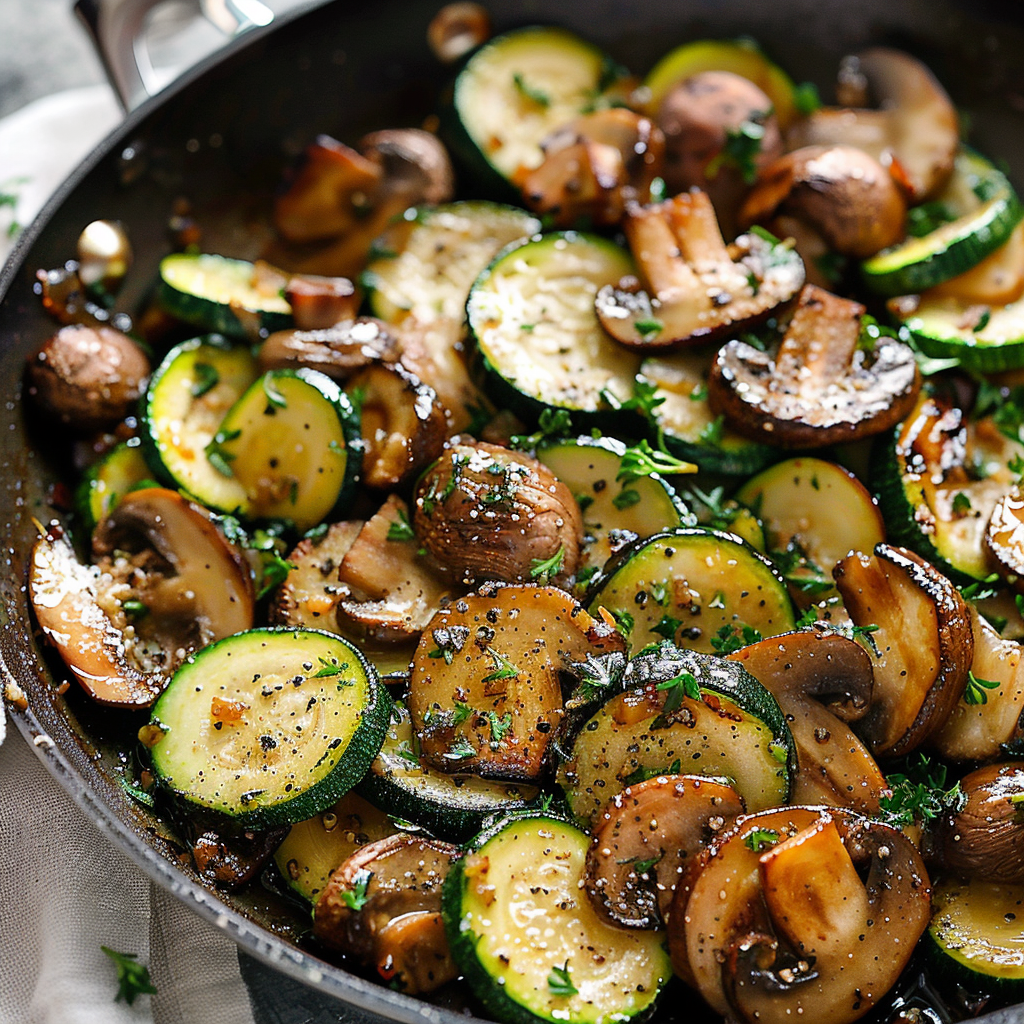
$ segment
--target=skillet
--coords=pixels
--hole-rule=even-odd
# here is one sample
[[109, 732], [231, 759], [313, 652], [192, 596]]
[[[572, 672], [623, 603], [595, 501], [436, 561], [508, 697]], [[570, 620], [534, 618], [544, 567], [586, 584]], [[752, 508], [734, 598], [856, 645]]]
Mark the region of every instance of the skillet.
[[[322, 130], [350, 142], [372, 128], [420, 124], [448, 76], [427, 51], [424, 31], [440, 0], [376, 0], [369, 5], [339, 0], [282, 16], [269, 30], [257, 30], [194, 69], [168, 90], [139, 107], [69, 178], [28, 230], [0, 276], [0, 512], [5, 548], [0, 584], [0, 681], [15, 680], [29, 699], [27, 710], [8, 706], [12, 719], [51, 772], [101, 831], [148, 875], [228, 933], [242, 949], [303, 983], [384, 1019], [452, 1024], [467, 1017], [388, 990], [319, 960], [296, 947], [296, 917], [275, 895], [259, 890], [231, 895], [213, 892], [180, 860], [171, 829], [128, 799], [120, 783], [118, 743], [131, 721], [91, 705], [75, 686], [61, 697], [55, 688], [64, 676], [33, 630], [25, 596], [26, 560], [36, 534], [32, 518], [45, 522], [60, 514], [63, 447], [41, 422], [22, 417], [21, 378], [25, 357], [55, 330], [32, 290], [36, 268], [60, 266], [72, 253], [83, 225], [102, 216], [124, 221], [137, 257], [118, 304], [129, 310], [141, 303], [170, 244], [165, 225], [175, 198], [186, 195], [201, 214], [207, 249], [247, 259], [260, 247], [259, 222], [283, 166]], [[814, 79], [827, 99], [839, 56], [876, 41], [904, 47], [927, 61], [972, 120], [972, 140], [983, 151], [1008, 159], [1019, 192], [1024, 184], [1024, 12], [1013, 0], [961, 3], [950, 0], [773, 0], [770, 4], [740, 0], [488, 0], [497, 31], [532, 21], [561, 23], [594, 41], [640, 74], [673, 45], [688, 39], [750, 35], [799, 80]], [[1024, 1020], [1024, 1005], [984, 1018], [993, 1024]]]

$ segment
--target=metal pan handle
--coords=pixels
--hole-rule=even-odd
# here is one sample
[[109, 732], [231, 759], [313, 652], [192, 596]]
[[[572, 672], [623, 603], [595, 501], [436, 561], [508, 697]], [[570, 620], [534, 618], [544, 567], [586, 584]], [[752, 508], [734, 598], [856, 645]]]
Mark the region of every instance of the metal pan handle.
[[[160, 89], [159, 77], [150, 60], [144, 38], [145, 23], [151, 10], [162, 5], [166, 0], [75, 0], [74, 10], [87, 29], [98, 52], [109, 79], [126, 111], [136, 106]], [[203, 16], [217, 28], [227, 39], [250, 28], [270, 24], [274, 13], [259, 0], [199, 0], [199, 7]]]

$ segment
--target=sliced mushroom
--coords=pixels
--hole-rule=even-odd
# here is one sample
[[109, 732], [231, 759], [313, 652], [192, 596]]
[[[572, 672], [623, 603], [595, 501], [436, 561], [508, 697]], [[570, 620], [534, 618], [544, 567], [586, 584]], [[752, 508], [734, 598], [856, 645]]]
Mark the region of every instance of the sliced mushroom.
[[427, 993], [457, 976], [458, 971], [451, 959], [440, 912], [441, 888], [450, 866], [459, 855], [459, 848], [444, 842], [401, 833], [362, 847], [336, 869], [314, 908], [313, 928], [315, 936], [326, 948], [353, 956], [377, 970], [381, 977], [407, 993]]
[[780, 157], [764, 169], [759, 181], [747, 197], [740, 212], [740, 222], [747, 225], [757, 223], [772, 227], [776, 216], [792, 217], [823, 240], [831, 251], [857, 259], [864, 259], [901, 240], [904, 234], [906, 203], [891, 176], [872, 156], [851, 146], [836, 145], [805, 147]]
[[364, 446], [362, 458], [362, 483], [376, 489], [391, 489], [403, 487], [427, 465], [439, 456], [449, 433], [446, 411], [432, 388], [399, 363], [377, 363], [365, 368], [350, 380], [348, 386], [350, 393], [361, 395], [361, 432]]
[[338, 577], [343, 591], [338, 604], [338, 621], [344, 631], [386, 643], [415, 640], [450, 594], [450, 589], [431, 574], [418, 554], [419, 544], [410, 526], [407, 505], [396, 495], [391, 495], [377, 514], [365, 524], [345, 554], [338, 571]]
[[880, 334], [868, 349], [860, 345], [860, 326], [865, 307], [810, 285], [804, 286], [795, 312], [775, 356], [738, 340], [729, 341], [720, 351], [709, 376], [709, 400], [713, 413], [724, 415], [732, 428], [750, 439], [791, 448], [814, 448], [858, 439], [885, 431], [905, 417], [913, 407], [922, 381], [911, 347], [896, 339]]
[[222, 888], [236, 889], [249, 883], [257, 877], [286, 833], [284, 828], [255, 831], [242, 831], [218, 821], [215, 828], [204, 828], [192, 821], [183, 826], [197, 872], [207, 881]]
[[944, 184], [952, 172], [954, 157], [959, 145], [959, 126], [956, 110], [945, 91], [928, 68], [921, 62], [899, 50], [876, 47], [844, 60], [844, 76], [861, 76], [864, 85], [863, 94], [872, 93], [879, 109], [850, 109], [822, 108], [794, 125], [787, 140], [791, 148], [812, 145], [846, 144], [862, 149], [877, 159], [906, 191], [911, 202], [919, 203], [933, 196]]
[[695, 190], [654, 206], [630, 208], [623, 226], [644, 281], [626, 277], [616, 285], [606, 285], [598, 291], [594, 306], [603, 328], [618, 341], [632, 349], [660, 351], [704, 341], [758, 323], [796, 295], [805, 278], [801, 259], [783, 244], [775, 244], [756, 234], [742, 235], [730, 248], [725, 245], [708, 194]]
[[938, 823], [933, 832], [936, 850], [944, 867], [964, 877], [1005, 884], [1023, 884], [1024, 880], [1024, 768], [1019, 762], [988, 765], [971, 772], [961, 780], [960, 786], [967, 799], [963, 807]]
[[785, 634], [747, 646], [728, 657], [740, 663], [773, 694], [786, 718], [797, 747], [798, 769], [791, 798], [793, 803], [820, 803], [852, 809], [868, 815], [878, 815], [880, 808], [879, 800], [889, 786], [871, 754], [845, 723], [861, 719], [869, 709], [873, 686], [872, 664], [866, 650], [854, 641], [826, 630], [811, 630]]
[[63, 327], [29, 358], [26, 371], [29, 395], [44, 411], [61, 423], [81, 431], [95, 430], [111, 425], [129, 414], [145, 389], [150, 371], [149, 361], [139, 345], [127, 335], [108, 327], [94, 327], [75, 324]]
[[327, 277], [315, 275], [293, 275], [288, 280], [284, 290], [284, 297], [291, 307], [296, 328], [301, 331], [314, 331], [330, 328], [342, 321], [351, 321], [357, 314], [360, 298], [352, 281], [345, 277]]
[[904, 968], [930, 918], [930, 882], [920, 854], [902, 832], [839, 808], [789, 807], [741, 817], [706, 850], [703, 869], [677, 890], [670, 917], [669, 942], [674, 964], [691, 973], [702, 996], [721, 1014], [763, 1024], [801, 1019], [846, 1024], [857, 1019], [880, 1000]]
[[358, 143], [359, 150], [366, 158], [380, 166], [388, 195], [406, 195], [406, 206], [421, 203], [435, 205], [449, 201], [454, 193], [454, 172], [445, 148], [435, 135], [418, 129], [404, 128], [377, 131], [366, 135]]
[[613, 923], [623, 927], [656, 928], [667, 918], [676, 884], [713, 837], [746, 810], [742, 798], [727, 781], [695, 775], [668, 775], [655, 777], [618, 792], [595, 820], [583, 883], [596, 909]]
[[912, 750], [943, 726], [964, 692], [974, 652], [974, 640], [966, 602], [950, 581], [931, 565], [908, 550], [879, 543], [872, 554], [852, 553], [837, 564], [832, 572], [849, 616], [860, 627], [877, 627], [870, 632], [875, 686], [869, 713], [861, 720], [858, 730], [875, 755], [899, 756]]
[[309, 330], [287, 330], [271, 333], [259, 349], [258, 360], [261, 373], [273, 369], [306, 367], [318, 370], [337, 380], [346, 381], [353, 373], [376, 362], [392, 362], [398, 358], [399, 343], [396, 337], [384, 323], [368, 316], [352, 320], [345, 320], [325, 329]]
[[987, 548], [997, 564], [999, 572], [1013, 584], [1019, 592], [1024, 593], [1024, 493], [1018, 484], [996, 504], [987, 528], [986, 537]]
[[335, 629], [337, 604], [348, 592], [348, 588], [340, 583], [338, 577], [340, 565], [364, 526], [363, 521], [350, 521], [331, 524], [321, 538], [305, 538], [287, 555], [287, 560], [293, 567], [276, 591], [270, 610], [272, 622], [282, 625], [331, 630]]
[[664, 138], [661, 131], [650, 120], [627, 109], [614, 107], [579, 117], [560, 128], [540, 144], [546, 159], [524, 177], [521, 186], [526, 205], [535, 212], [547, 215], [559, 226], [571, 226], [584, 217], [601, 226], [618, 224], [630, 203], [649, 202], [651, 183], [663, 170]]
[[490, 17], [485, 8], [479, 4], [471, 2], [453, 2], [442, 7], [428, 25], [427, 38], [431, 49], [437, 58], [444, 63], [453, 63], [487, 41], [491, 33]]
[[455, 579], [469, 583], [476, 580], [564, 582], [577, 571], [583, 539], [582, 515], [572, 493], [542, 464], [528, 455], [485, 443], [454, 443], [420, 480], [416, 490], [414, 528], [421, 542], [444, 572]]

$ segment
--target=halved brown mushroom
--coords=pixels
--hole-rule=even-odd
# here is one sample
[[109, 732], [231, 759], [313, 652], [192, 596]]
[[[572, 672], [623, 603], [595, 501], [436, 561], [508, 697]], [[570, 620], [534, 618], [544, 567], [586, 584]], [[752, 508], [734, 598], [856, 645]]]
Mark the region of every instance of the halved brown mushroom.
[[880, 812], [880, 798], [889, 786], [871, 754], [845, 723], [861, 719], [869, 709], [873, 686], [872, 663], [866, 651], [854, 641], [826, 630], [808, 630], [786, 634], [749, 645], [727, 657], [741, 664], [773, 694], [786, 718], [797, 748], [798, 769], [791, 797], [793, 803], [823, 803], [833, 806], [846, 807], [872, 816]]
[[745, 811], [743, 799], [727, 781], [695, 775], [660, 775], [624, 789], [613, 797], [593, 824], [593, 837], [587, 856], [584, 885], [597, 911], [621, 927], [655, 928], [667, 919], [676, 885], [709, 840]]
[[318, 370], [337, 380], [347, 380], [353, 373], [376, 362], [392, 362], [398, 358], [399, 343], [396, 337], [384, 323], [370, 317], [361, 317], [354, 320], [344, 320], [324, 329], [312, 330], [285, 330], [271, 333], [259, 349], [258, 360], [262, 373], [272, 369], [306, 367]]
[[858, 730], [875, 755], [897, 756], [913, 750], [943, 725], [965, 690], [974, 650], [974, 639], [966, 602], [949, 580], [930, 564], [908, 550], [879, 543], [872, 554], [852, 553], [834, 567], [833, 575], [849, 615], [856, 625], [871, 628], [872, 663], [875, 683], [871, 706]]
[[829, 250], [856, 259], [864, 259], [901, 240], [904, 234], [906, 203], [890, 174], [871, 155], [851, 146], [835, 145], [805, 147], [782, 156], [764, 169], [758, 182], [747, 197], [740, 212], [740, 222], [747, 225], [756, 223], [775, 229], [777, 216], [795, 219], [810, 233], [821, 238]]
[[664, 136], [650, 120], [627, 109], [615, 107], [579, 117], [560, 128], [541, 143], [545, 160], [522, 179], [521, 186], [526, 205], [535, 212], [548, 215], [558, 226], [571, 226], [585, 216], [598, 225], [617, 225], [630, 203], [647, 203], [650, 199], [650, 188], [654, 178], [661, 174], [664, 154]]
[[999, 571], [1019, 592], [1024, 593], [1024, 493], [1018, 484], [996, 504], [986, 531], [986, 545], [997, 565]]
[[453, 63], [487, 40], [492, 32], [488, 11], [481, 5], [473, 2], [453, 2], [442, 7], [428, 25], [427, 35], [428, 43], [435, 56], [444, 63]]
[[314, 908], [313, 933], [326, 948], [354, 956], [409, 994], [430, 992], [459, 974], [451, 959], [440, 912], [442, 883], [460, 850], [449, 843], [400, 833], [360, 848], [335, 870]]
[[861, 318], [865, 311], [862, 305], [836, 296], [813, 285], [805, 286], [777, 353], [764, 352], [743, 341], [733, 340], [721, 348], [709, 375], [709, 402], [714, 413], [724, 415], [731, 428], [753, 440], [792, 448], [813, 448], [855, 440], [885, 431], [909, 414], [922, 383], [912, 349], [897, 339], [880, 334], [869, 347], [861, 347]]
[[26, 372], [29, 396], [47, 413], [61, 423], [83, 431], [100, 429], [124, 418], [132, 409], [145, 389], [150, 371], [149, 361], [139, 345], [125, 334], [109, 327], [96, 327], [74, 324], [62, 328], [29, 357]]
[[[842, 73], [846, 81], [848, 97], [860, 103], [872, 95], [879, 109], [822, 108], [796, 123], [790, 130], [787, 140], [790, 146], [846, 144], [865, 150], [887, 168], [914, 204], [932, 197], [948, 179], [959, 144], [958, 113], [944, 90], [927, 66], [904, 52], [876, 46], [844, 61]], [[860, 79], [855, 89], [849, 89], [850, 79]]]
[[756, 234], [743, 235], [727, 248], [722, 237], [708, 194], [695, 190], [654, 206], [630, 208], [623, 225], [643, 281], [630, 277], [599, 289], [594, 304], [604, 330], [623, 345], [644, 351], [664, 351], [703, 341], [759, 323], [796, 295], [805, 278], [801, 259], [783, 243], [775, 244]]
[[743, 817], [711, 844], [694, 879], [677, 889], [670, 918], [669, 941], [674, 964], [691, 973], [702, 996], [721, 1014], [757, 1024], [773, 1024], [801, 1019], [846, 1024], [859, 1018], [885, 994], [905, 966], [930, 918], [930, 882], [919, 852], [901, 832], [847, 810], [817, 807], [786, 807]]
[[328, 277], [317, 275], [293, 275], [288, 280], [284, 290], [284, 297], [291, 307], [296, 329], [300, 331], [313, 331], [330, 328], [342, 321], [351, 321], [357, 314], [360, 298], [352, 281], [345, 277]]
[[525, 454], [485, 443], [454, 443], [418, 482], [415, 499], [414, 526], [418, 538], [440, 568], [452, 578], [468, 584], [475, 580], [562, 582], [577, 571], [583, 539], [582, 516], [570, 490], [537, 460]]
[[81, 282], [86, 288], [99, 290], [107, 294], [113, 294], [120, 287], [133, 261], [133, 251], [126, 231], [120, 221], [96, 220], [87, 225], [81, 233], [77, 241], [78, 275]]
[[970, 773], [961, 780], [960, 786], [967, 799], [962, 809], [937, 822], [933, 830], [936, 851], [944, 867], [964, 877], [1005, 884], [1023, 884], [1024, 878], [1024, 766], [1019, 763], [1004, 763], [985, 766]]
[[415, 640], [452, 591], [428, 570], [419, 554], [419, 543], [409, 524], [408, 508], [402, 499], [393, 494], [376, 514], [361, 529], [341, 561], [337, 576], [342, 592], [337, 606], [338, 620], [345, 632], [387, 643]]
[[434, 205], [446, 202], [454, 195], [454, 171], [445, 148], [435, 135], [419, 129], [403, 128], [381, 130], [367, 134], [358, 142], [358, 149], [366, 158], [381, 168], [386, 193], [395, 196], [405, 195], [406, 206], [421, 202]]
[[427, 465], [439, 456], [449, 433], [446, 410], [432, 388], [399, 363], [375, 363], [362, 370], [348, 382], [349, 393], [361, 395], [361, 433], [364, 446], [362, 458], [362, 482], [371, 488], [388, 490], [403, 487]]

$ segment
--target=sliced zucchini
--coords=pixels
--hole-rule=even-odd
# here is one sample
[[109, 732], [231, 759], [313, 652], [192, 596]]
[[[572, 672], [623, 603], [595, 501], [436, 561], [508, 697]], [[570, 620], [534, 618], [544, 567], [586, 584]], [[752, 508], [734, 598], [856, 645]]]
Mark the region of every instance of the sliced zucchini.
[[319, 524], [330, 512], [342, 512], [353, 493], [360, 463], [353, 446], [359, 435], [358, 418], [346, 394], [327, 375], [304, 369], [270, 371], [257, 379], [228, 412], [205, 453], [217, 472], [234, 482], [242, 496], [233, 507], [223, 508], [249, 519], [289, 519], [300, 532]]
[[496, 403], [533, 422], [546, 407], [567, 408], [582, 427], [594, 425], [598, 414], [613, 409], [633, 396], [639, 357], [616, 344], [602, 329], [593, 310], [596, 291], [633, 271], [629, 254], [603, 238], [574, 232], [560, 232], [512, 245], [499, 254], [472, 286], [466, 308], [486, 387]]
[[966, 583], [986, 579], [992, 570], [985, 545], [986, 528], [997, 504], [1012, 487], [1017, 477], [1008, 467], [1015, 457], [1024, 457], [1024, 446], [1002, 433], [990, 414], [974, 421], [966, 415], [951, 392], [922, 393], [912, 414], [889, 436], [880, 438], [874, 453], [873, 476], [891, 539], [917, 552], [956, 581]]
[[368, 300], [374, 315], [389, 323], [398, 323], [410, 314], [421, 323], [429, 323], [441, 317], [463, 321], [470, 286], [504, 246], [518, 239], [529, 237], [541, 230], [541, 222], [521, 209], [484, 201], [464, 201], [433, 207], [411, 208], [399, 223], [391, 227], [376, 243], [376, 252], [363, 274], [363, 283], [368, 289]]
[[567, 758], [559, 768], [558, 781], [565, 791], [570, 812], [588, 828], [606, 802], [627, 786], [658, 775], [686, 773], [729, 778], [750, 812], [785, 804], [797, 761], [792, 737], [778, 704], [765, 687], [737, 663], [665, 646], [641, 654], [629, 666], [630, 689], [608, 700], [577, 732]]
[[259, 375], [256, 362], [247, 346], [232, 345], [218, 334], [185, 341], [171, 350], [154, 373], [144, 400], [140, 429], [144, 455], [152, 470], [161, 481], [195, 496], [207, 508], [232, 511], [244, 501], [244, 492], [238, 481], [219, 472], [208, 459], [206, 453], [225, 415]]
[[452, 953], [471, 988], [495, 1018], [513, 1024], [555, 1024], [566, 1021], [593, 1024], [634, 1019], [649, 1012], [672, 972], [661, 932], [618, 929], [601, 918], [581, 889], [590, 837], [571, 824], [550, 816], [520, 816], [505, 820], [477, 838], [466, 855], [453, 866], [445, 882], [441, 906]]
[[640, 368], [640, 376], [657, 386], [657, 399], [664, 399], [653, 411], [653, 419], [663, 436], [667, 448], [678, 457], [696, 463], [703, 471], [732, 475], [747, 475], [758, 471], [779, 457], [777, 448], [744, 438], [725, 425], [724, 417], [715, 417], [708, 403], [708, 377], [716, 352], [685, 351], [658, 358], [645, 359]]
[[263, 828], [303, 821], [327, 810], [365, 774], [380, 748], [391, 716], [391, 701], [372, 668], [352, 645], [335, 635], [308, 630], [263, 628], [233, 635], [203, 649], [184, 663], [153, 708], [149, 732], [156, 737], [150, 749], [153, 772], [162, 786], [183, 803], [224, 813], [244, 827]]
[[390, 817], [356, 793], [349, 791], [332, 808], [310, 819], [294, 824], [274, 855], [275, 863], [287, 885], [303, 899], [315, 904], [335, 869], [360, 847], [392, 835], [395, 827]]
[[542, 141], [558, 128], [602, 103], [602, 94], [617, 78], [617, 68], [597, 48], [562, 29], [551, 27], [529, 27], [498, 36], [474, 54], [456, 79], [448, 127], [452, 148], [486, 184], [510, 194], [509, 184], [543, 163]]
[[288, 276], [266, 269], [262, 274], [253, 263], [210, 254], [178, 254], [167, 255], [161, 262], [158, 301], [162, 307], [176, 317], [205, 331], [217, 332], [243, 340], [256, 333], [264, 335], [293, 326], [291, 306], [282, 295]]
[[766, 638], [793, 629], [796, 622], [785, 582], [771, 563], [737, 536], [698, 528], [685, 528], [658, 534], [622, 553], [599, 580], [587, 601], [593, 615], [603, 608], [612, 614], [634, 653], [652, 642], [667, 639], [693, 650], [710, 653], [739, 641], [748, 627]]
[[1024, 214], [1024, 210], [1006, 176], [976, 153], [963, 149], [956, 157], [952, 178], [935, 202], [953, 218], [922, 237], [911, 237], [899, 245], [886, 250], [862, 263], [862, 276], [869, 288], [881, 295], [894, 296], [921, 292], [968, 270], [1005, 243]]
[[535, 454], [572, 492], [582, 512], [585, 531], [579, 569], [599, 569], [624, 545], [669, 529], [693, 524], [693, 520], [671, 485], [658, 474], [654, 473], [630, 480], [620, 479], [626, 446], [615, 438], [582, 436], [576, 438], [543, 443]]
[[821, 459], [801, 457], [779, 463], [754, 477], [736, 493], [736, 499], [755, 511], [764, 525], [769, 555], [787, 581], [796, 602], [804, 607], [836, 595], [831, 568], [851, 550], [870, 551], [885, 538], [884, 524], [876, 502], [867, 490], [849, 471], [838, 465]]
[[424, 763], [420, 757], [410, 715], [403, 703], [396, 701], [392, 718], [382, 748], [358, 790], [376, 804], [442, 838], [465, 840], [480, 831], [486, 818], [526, 807], [539, 793], [536, 787], [488, 780], [469, 774], [450, 774], [438, 771]]
[[793, 82], [783, 70], [768, 60], [752, 40], [740, 39], [733, 41], [704, 40], [684, 44], [672, 50], [658, 62], [645, 78], [644, 85], [650, 95], [645, 107], [652, 115], [656, 115], [665, 96], [674, 86], [689, 78], [706, 71], [724, 71], [739, 75], [754, 83], [772, 100], [773, 108], [781, 128], [786, 128], [796, 116]]
[[942, 972], [947, 971], [971, 991], [979, 989], [993, 993], [1001, 1001], [1016, 1002], [1024, 996], [1024, 886], [948, 878], [935, 885], [932, 892], [933, 915], [928, 930], [933, 957]]
[[87, 471], [76, 491], [75, 506], [82, 519], [83, 526], [89, 533], [113, 510], [124, 495], [152, 478], [153, 473], [143, 455], [140, 438], [133, 438], [114, 447]]

